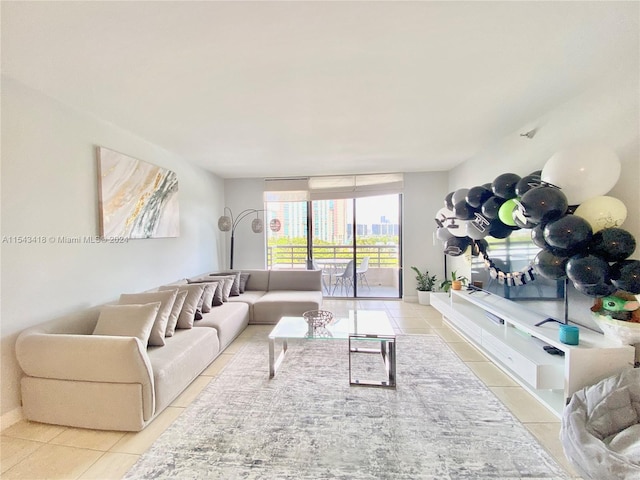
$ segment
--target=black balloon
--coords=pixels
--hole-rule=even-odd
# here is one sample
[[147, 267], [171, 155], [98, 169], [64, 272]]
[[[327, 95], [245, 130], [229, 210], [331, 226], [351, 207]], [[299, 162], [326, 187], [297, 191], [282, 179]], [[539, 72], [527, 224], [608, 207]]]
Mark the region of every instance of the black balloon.
[[540, 186], [541, 179], [540, 175], [535, 175], [531, 174], [521, 178], [516, 185], [515, 189], [516, 195], [520, 197], [533, 188]]
[[600, 284], [592, 285], [588, 285], [577, 283], [573, 283], [576, 290], [585, 295], [592, 297], [602, 297], [610, 295], [616, 291], [616, 287], [611, 284], [604, 283]]
[[453, 236], [444, 243], [444, 253], [451, 256], [458, 256], [462, 255], [467, 248], [468, 248], [472, 241], [469, 237], [457, 237]]
[[545, 224], [539, 224], [532, 229], [531, 234], [531, 238], [534, 244], [541, 248], [546, 249], [551, 249], [550, 245], [545, 241], [544, 236], [544, 228]]
[[455, 204], [453, 210], [454, 215], [457, 219], [464, 220], [469, 220], [474, 219], [476, 210], [471, 207], [464, 200]]
[[538, 223], [550, 221], [559, 218], [564, 215], [568, 207], [568, 202], [566, 196], [557, 188], [545, 186], [529, 189], [521, 198], [520, 201], [524, 209], [524, 214], [531, 223]]
[[590, 223], [581, 217], [574, 215], [566, 215], [558, 219], [547, 223], [544, 229], [544, 240], [553, 248], [561, 249], [575, 253], [581, 251], [587, 247], [593, 235]]
[[623, 260], [630, 256], [635, 251], [636, 245], [636, 241], [632, 234], [623, 229], [613, 227], [611, 228], [606, 228], [595, 233], [592, 238], [589, 245], [589, 251], [594, 254], [600, 256], [609, 262], [615, 262]]
[[509, 226], [508, 226], [503, 223], [498, 219], [491, 220], [489, 227], [489, 235], [495, 238], [501, 239], [506, 238], [515, 230]]
[[609, 265], [603, 258], [589, 254], [579, 254], [568, 259], [566, 270], [567, 275], [574, 283], [586, 285], [594, 285], [608, 283], [610, 280], [609, 269]]
[[505, 173], [495, 178], [492, 184], [492, 190], [495, 195], [502, 198], [506, 200], [511, 199], [516, 197], [516, 187], [517, 183], [521, 180], [521, 176], [511, 173]]
[[475, 186], [470, 189], [466, 196], [466, 202], [472, 207], [478, 209], [482, 206], [483, 203], [493, 196], [492, 191], [485, 188], [481, 186]]
[[640, 260], [624, 260], [614, 264], [611, 268], [611, 281], [618, 289], [626, 291], [635, 295], [640, 294]]
[[490, 220], [498, 218], [498, 213], [502, 205], [506, 200], [496, 196], [493, 196], [483, 203], [481, 207], [481, 212], [486, 218]]
[[452, 199], [454, 192], [451, 192], [447, 194], [444, 201], [445, 207], [449, 210], [453, 210], [453, 204]]
[[566, 265], [568, 261], [568, 258], [555, 255], [554, 253], [548, 250], [541, 250], [534, 259], [534, 270], [539, 274], [547, 279], [554, 280], [562, 279], [566, 277]]

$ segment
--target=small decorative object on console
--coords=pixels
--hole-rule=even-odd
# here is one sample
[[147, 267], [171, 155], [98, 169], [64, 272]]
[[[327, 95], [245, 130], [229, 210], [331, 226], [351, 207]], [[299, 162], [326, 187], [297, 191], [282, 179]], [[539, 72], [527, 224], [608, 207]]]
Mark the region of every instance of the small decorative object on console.
[[303, 316], [309, 325], [315, 327], [324, 327], [330, 323], [333, 319], [333, 315], [330, 311], [322, 310], [312, 310], [303, 313]]

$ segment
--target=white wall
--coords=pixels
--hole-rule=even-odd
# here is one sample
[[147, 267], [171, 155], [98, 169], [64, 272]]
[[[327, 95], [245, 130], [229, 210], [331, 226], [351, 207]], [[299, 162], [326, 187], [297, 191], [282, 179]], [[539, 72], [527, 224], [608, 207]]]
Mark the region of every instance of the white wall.
[[[266, 268], [266, 255], [265, 250], [267, 225], [265, 222], [265, 231], [261, 234], [254, 233], [251, 228], [251, 222], [256, 215], [249, 215], [239, 222], [235, 231], [234, 254], [234, 269], [259, 269]], [[254, 209], [260, 210], [264, 208], [263, 192], [264, 188], [264, 179], [226, 179], [224, 183], [225, 187], [225, 206], [231, 209], [236, 219], [243, 210]], [[225, 256], [221, 264], [229, 268], [230, 238], [230, 232], [224, 234]], [[264, 212], [260, 212], [260, 219], [265, 219]]]
[[[78, 309], [116, 299], [120, 293], [142, 291], [164, 283], [218, 268], [223, 255], [216, 223], [223, 206], [224, 186], [221, 179], [150, 143], [112, 125], [80, 113], [7, 78], [2, 78], [2, 254], [1, 277], [2, 415], [12, 416], [20, 405], [18, 380], [21, 373], [14, 356], [14, 343], [18, 332], [25, 328]], [[97, 144], [175, 171], [179, 179], [180, 237], [174, 238], [132, 240], [124, 244], [65, 244], [49, 238], [61, 236], [94, 236], [98, 234], [97, 185], [97, 167], [95, 149]], [[17, 236], [43, 236], [47, 243], [15, 244], [10, 241]]]
[[422, 271], [428, 269], [431, 275], [436, 274], [439, 281], [444, 280], [444, 256], [442, 246], [439, 241], [434, 242], [433, 237], [436, 228], [435, 219], [437, 211], [444, 206], [444, 198], [448, 192], [448, 174], [444, 172], [420, 173], [413, 172], [405, 174], [403, 235], [403, 281], [404, 299], [412, 301], [417, 301], [415, 274], [409, 267], [416, 266]]
[[[599, 142], [612, 148], [620, 158], [622, 170], [618, 183], [608, 194], [624, 202], [628, 210], [627, 219], [622, 227], [632, 233], [640, 244], [640, 97], [638, 72], [637, 68], [628, 76], [610, 78], [597, 89], [584, 92], [537, 119], [533, 119], [497, 143], [450, 171], [449, 182], [449, 192], [464, 187], [468, 188], [489, 182], [502, 173], [512, 172], [522, 176], [543, 168], [547, 160], [556, 152], [571, 145], [583, 142]], [[448, 257], [449, 268], [467, 271], [463, 257], [454, 258]], [[519, 135], [533, 128], [539, 129], [532, 140]], [[631, 258], [640, 258], [640, 247], [639, 247]]]
[[[442, 246], [433, 244], [433, 233], [435, 229], [434, 219], [437, 211], [444, 205], [443, 200], [447, 192], [448, 176], [446, 172], [427, 173], [423, 172], [417, 173], [413, 172], [405, 174], [405, 186], [403, 194], [403, 226], [404, 230], [403, 243], [403, 255], [405, 268], [403, 273], [404, 297], [410, 300], [417, 300], [415, 274], [408, 267], [415, 264], [422, 270], [427, 269], [441, 279], [444, 272]], [[262, 268], [266, 267], [265, 248], [266, 236], [252, 233], [250, 227], [250, 219], [247, 218], [240, 223], [236, 231], [234, 262], [234, 268]], [[231, 208], [235, 215], [248, 208], [263, 208], [263, 179], [226, 179], [225, 184], [225, 205]], [[227, 233], [226, 242], [228, 251], [229, 236]], [[225, 259], [225, 265], [228, 265], [228, 253]]]

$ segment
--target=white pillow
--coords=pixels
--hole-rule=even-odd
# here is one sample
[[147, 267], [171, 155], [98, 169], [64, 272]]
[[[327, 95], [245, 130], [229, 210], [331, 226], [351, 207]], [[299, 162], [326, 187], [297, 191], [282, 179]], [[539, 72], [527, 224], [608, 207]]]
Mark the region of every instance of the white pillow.
[[168, 322], [177, 293], [177, 290], [167, 291], [147, 292], [131, 294], [122, 294], [119, 300], [119, 304], [123, 305], [136, 304], [144, 304], [159, 301], [161, 305], [156, 317], [149, 339], [149, 345], [154, 346], [165, 346], [165, 335]]
[[167, 328], [165, 333], [165, 337], [170, 337], [174, 335], [180, 313], [183, 307], [188, 292], [185, 290], [180, 292], [176, 287], [176, 298], [167, 324]]
[[[187, 296], [179, 315], [176, 328], [185, 329], [192, 328], [196, 313], [204, 291], [204, 286], [200, 284], [186, 284], [177, 286], [178, 292], [183, 291], [187, 291]], [[158, 290], [176, 290], [176, 285], [168, 285], [166, 286], [161, 286]]]
[[153, 303], [138, 305], [106, 305], [102, 307], [96, 326], [93, 332], [94, 335], [103, 335], [116, 336], [135, 337], [139, 339], [144, 347], [147, 347], [148, 340], [158, 312], [162, 302], [155, 302]]

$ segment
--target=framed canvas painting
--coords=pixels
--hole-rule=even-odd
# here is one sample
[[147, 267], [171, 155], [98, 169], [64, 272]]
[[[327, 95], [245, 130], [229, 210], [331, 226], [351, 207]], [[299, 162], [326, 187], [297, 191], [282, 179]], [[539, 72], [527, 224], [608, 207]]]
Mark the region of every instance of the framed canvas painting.
[[139, 239], [144, 238], [179, 237], [178, 179], [174, 172], [103, 147], [97, 147], [99, 182], [98, 180], [99, 200], [100, 234], [103, 239], [116, 237]]

